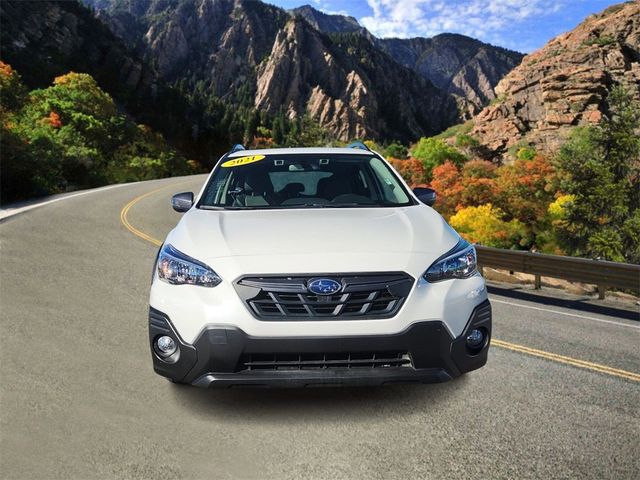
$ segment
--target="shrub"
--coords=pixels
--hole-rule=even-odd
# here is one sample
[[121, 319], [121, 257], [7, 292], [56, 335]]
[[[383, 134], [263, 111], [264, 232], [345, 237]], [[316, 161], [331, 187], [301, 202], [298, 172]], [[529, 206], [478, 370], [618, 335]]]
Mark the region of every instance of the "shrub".
[[511, 248], [519, 246], [519, 241], [522, 235], [523, 227], [521, 223], [517, 220], [503, 221], [504, 214], [500, 209], [495, 207], [491, 203], [483, 205], [462, 208], [450, 218], [449, 223], [454, 228], [469, 242], [500, 248]]
[[408, 153], [408, 148], [402, 144], [396, 143], [392, 143], [384, 149], [384, 157], [390, 157], [403, 160], [407, 159]]
[[533, 160], [536, 156], [536, 152], [534, 148], [530, 146], [523, 146], [518, 149], [515, 155], [517, 159], [522, 160]]

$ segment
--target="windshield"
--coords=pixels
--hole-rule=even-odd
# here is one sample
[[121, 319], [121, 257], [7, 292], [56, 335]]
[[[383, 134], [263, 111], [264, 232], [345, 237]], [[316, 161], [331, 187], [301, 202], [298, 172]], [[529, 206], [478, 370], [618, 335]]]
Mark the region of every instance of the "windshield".
[[217, 168], [207, 185], [198, 208], [253, 209], [376, 207], [405, 206], [414, 203], [391, 169], [379, 158], [372, 154], [357, 155], [353, 154], [289, 154], [271, 155], [267, 153], [261, 155], [238, 157], [226, 160]]

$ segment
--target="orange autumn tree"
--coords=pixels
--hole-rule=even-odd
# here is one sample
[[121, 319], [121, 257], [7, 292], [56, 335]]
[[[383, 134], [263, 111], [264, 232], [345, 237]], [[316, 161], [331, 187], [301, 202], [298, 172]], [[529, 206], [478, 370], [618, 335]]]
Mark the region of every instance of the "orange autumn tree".
[[540, 154], [530, 159], [524, 158], [518, 159], [511, 164], [500, 167], [495, 180], [498, 194], [498, 204], [510, 217], [516, 218], [525, 223], [531, 225], [544, 220], [550, 203], [554, 201], [555, 185], [555, 169], [549, 160]]
[[404, 160], [393, 158], [388, 158], [389, 162], [412, 188], [425, 183], [426, 181], [426, 176], [423, 164], [415, 158], [411, 158]]
[[467, 206], [476, 206], [495, 202], [498, 192], [496, 183], [496, 179], [498, 167], [491, 162], [483, 160], [477, 159], [468, 162], [462, 167], [461, 174], [462, 175], [461, 182], [462, 187], [461, 198], [462, 205]]
[[446, 219], [454, 214], [461, 201], [463, 187], [461, 181], [460, 171], [456, 165], [448, 161], [440, 165], [436, 166], [432, 172], [432, 177], [431, 186], [436, 192], [438, 196], [437, 199], [436, 208]]
[[48, 116], [43, 119], [44, 123], [49, 125], [54, 128], [59, 128], [63, 125], [62, 124], [60, 117], [55, 111], [52, 111]]

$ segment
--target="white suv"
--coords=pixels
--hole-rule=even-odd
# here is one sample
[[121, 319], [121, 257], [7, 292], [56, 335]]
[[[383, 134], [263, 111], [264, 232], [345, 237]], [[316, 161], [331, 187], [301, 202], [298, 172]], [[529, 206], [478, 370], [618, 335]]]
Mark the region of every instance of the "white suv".
[[159, 250], [150, 296], [149, 335], [155, 372], [175, 382], [207, 387], [225, 387], [237, 385], [302, 386], [325, 384], [372, 384], [444, 381], [485, 365], [491, 333], [491, 310], [482, 276], [477, 272], [475, 248], [463, 240], [430, 205], [435, 201], [435, 192], [424, 188], [411, 191], [381, 156], [358, 142], [347, 148], [314, 148], [247, 150], [238, 145], [219, 160], [198, 196], [184, 192], [173, 197], [173, 208], [185, 214]]

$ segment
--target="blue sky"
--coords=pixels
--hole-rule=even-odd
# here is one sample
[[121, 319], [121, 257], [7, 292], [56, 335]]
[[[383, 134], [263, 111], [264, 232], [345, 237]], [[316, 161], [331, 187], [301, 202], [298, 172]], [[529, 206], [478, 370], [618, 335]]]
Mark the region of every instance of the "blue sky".
[[588, 16], [618, 2], [609, 0], [266, 0], [268, 2], [288, 9], [307, 4], [328, 13], [338, 13], [351, 15], [378, 37], [408, 37], [419, 36], [430, 37], [443, 32], [461, 33], [487, 42], [527, 53], [541, 47], [548, 41], [559, 34], [572, 29]]

